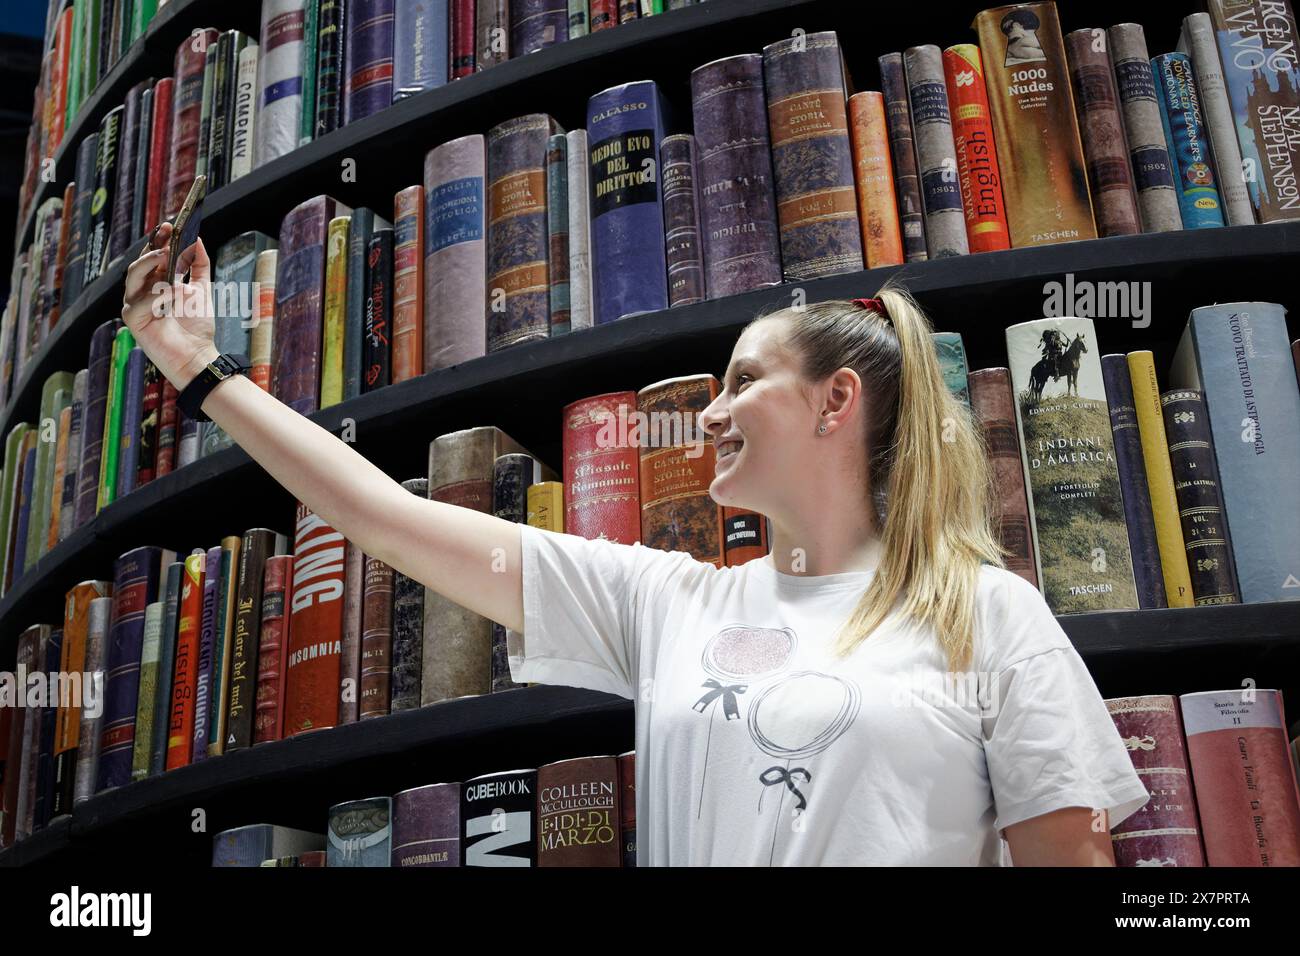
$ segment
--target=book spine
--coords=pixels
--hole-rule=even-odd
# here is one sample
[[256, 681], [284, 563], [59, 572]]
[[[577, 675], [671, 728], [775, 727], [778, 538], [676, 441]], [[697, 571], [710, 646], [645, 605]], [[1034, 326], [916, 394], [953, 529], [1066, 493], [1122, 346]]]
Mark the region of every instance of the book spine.
[[663, 200], [669, 303], [671, 307], [694, 304], [705, 300], [705, 280], [700, 242], [699, 199], [696, 180], [696, 150], [694, 137], [688, 134], [666, 136], [660, 146], [660, 166], [663, 178]]
[[94, 193], [95, 171], [98, 154], [98, 132], [91, 132], [78, 144], [76, 173], [78, 186], [72, 210], [72, 221], [67, 254], [64, 270], [64, 279], [60, 294], [61, 310], [66, 311], [83, 290], [92, 216], [91, 209]]
[[129, 224], [125, 225], [121, 251], [126, 253], [129, 243], [134, 244], [136, 239], [145, 233], [144, 218], [149, 168], [149, 150], [152, 136], [153, 106], [153, 89], [145, 88], [141, 92], [134, 164], [131, 172]]
[[228, 156], [227, 148], [232, 106], [233, 80], [237, 64], [235, 46], [235, 31], [231, 30], [222, 33], [218, 41], [213, 78], [212, 106], [209, 129], [209, 143], [207, 169], [209, 188], [217, 189], [227, 181]]
[[385, 796], [337, 804], [330, 808], [326, 840], [327, 867], [390, 867], [392, 848], [392, 798]]
[[[529, 769], [489, 774], [468, 779], [461, 785], [460, 840], [463, 866], [499, 867], [536, 867], [539, 840], [532, 834], [537, 833], [537, 770]], [[492, 832], [492, 820], [500, 818], [504, 813], [511, 822], [510, 832]]]
[[[32, 834], [34, 827], [34, 815], [37, 790], [37, 765], [39, 756], [44, 706], [31, 704], [25, 708], [19, 769], [17, 774], [19, 781], [17, 799], [13, 812], [14, 820], [13, 842], [19, 842]], [[18, 665], [27, 673], [43, 670], [45, 657], [44, 650], [50, 636], [50, 625], [33, 625], [22, 632], [19, 638]]]
[[359, 719], [359, 689], [360, 685], [365, 583], [365, 554], [354, 541], [346, 540], [344, 553], [345, 581], [340, 670], [340, 689], [337, 718], [339, 725], [355, 722]]
[[276, 283], [275, 332], [272, 338], [272, 394], [301, 414], [307, 415], [319, 409], [321, 340], [323, 321], [325, 260], [328, 222], [335, 216], [335, 201], [327, 196], [319, 196], [297, 206], [286, 215], [281, 225]]
[[181, 467], [194, 461], [199, 457], [198, 453], [199, 439], [197, 422], [187, 416], [182, 415], [178, 433], [176, 457], [176, 467]]
[[546, 143], [556, 128], [555, 121], [545, 114], [528, 114], [493, 127], [487, 137], [488, 212], [487, 217], [487, 352], [493, 352], [519, 343], [549, 338], [549, 288], [546, 225]]
[[460, 818], [461, 786], [458, 782], [428, 785], [397, 793], [393, 799], [392, 853], [391, 862], [392, 867], [436, 867], [460, 865]]
[[[484, 16], [489, 15], [488, 9], [482, 9], [476, 20], [475, 0], [449, 0], [448, 22], [449, 26], [449, 42], [450, 76], [452, 80], [471, 75], [475, 70], [476, 39]], [[490, 8], [494, 6], [491, 0], [483, 0], [480, 8]], [[500, 26], [506, 28], [504, 21]]]
[[737, 566], [751, 560], [764, 557], [770, 550], [764, 516], [750, 510], [724, 505], [723, 510], [725, 564], [729, 567]]
[[[593, 756], [558, 761], [540, 767], [537, 772], [539, 796], [537, 815], [537, 866], [542, 867], [574, 866], [591, 867], [620, 867], [622, 863], [622, 844], [619, 825], [619, 776], [617, 758], [613, 756]], [[591, 837], [575, 842], [567, 836], [574, 826]], [[579, 802], [563, 798], [547, 798], [570, 793], [580, 793], [588, 795]]]
[[1169, 445], [1169, 453], [1195, 603], [1199, 606], [1240, 603], [1240, 596], [1224, 510], [1217, 465], [1203, 394], [1192, 390], [1177, 389], [1163, 392], [1160, 399]]
[[1087, 185], [1087, 177], [1056, 5], [1047, 1], [1017, 6], [1023, 17], [1033, 16], [1039, 25], [1012, 38], [1000, 28], [1005, 14], [999, 9], [983, 11], [975, 19], [986, 77], [1012, 245], [1017, 248], [1097, 237]]
[[180, 593], [180, 605], [172, 686], [172, 693], [166, 761], [166, 770], [189, 765], [192, 757], [195, 719], [195, 702], [198, 679], [198, 663], [206, 557], [203, 551], [197, 551], [183, 558], [184, 570]]
[[302, 87], [302, 104], [299, 114], [299, 127], [297, 137], [297, 145], [301, 146], [311, 141], [314, 131], [318, 82], [318, 55], [320, 0], [306, 0], [304, 9], [303, 36], [301, 51]]
[[208, 175], [212, 140], [212, 118], [218, 66], [220, 61], [221, 38], [219, 34], [215, 41], [207, 45], [204, 61], [202, 95], [199, 117], [199, 123], [194, 175]]
[[959, 44], [943, 50], [944, 77], [952, 120], [952, 131], [957, 163], [956, 174], [961, 192], [969, 250], [976, 253], [1010, 248], [1001, 181], [979, 47], [973, 44]]
[[155, 476], [159, 477], [175, 469], [179, 410], [177, 404], [178, 392], [170, 382], [164, 379], [163, 384], [162, 399], [159, 415], [159, 424], [155, 463]]
[[62, 502], [67, 451], [71, 426], [72, 406], [68, 405], [62, 408], [59, 414], [54, 455], [53, 473], [49, 485], [48, 519], [46, 538], [41, 550], [43, 554], [58, 543], [62, 510], [61, 506]]
[[[74, 378], [73, 399], [68, 434], [67, 459], [64, 471], [60, 506], [59, 541], [66, 539], [77, 527], [75, 516], [80, 462], [84, 433], [89, 369], [81, 369]], [[3, 530], [3, 521], [0, 521], [0, 534]]]
[[423, 304], [424, 187], [418, 183], [400, 191], [395, 195], [392, 261], [392, 359], [391, 380], [393, 384], [422, 375], [424, 371]]
[[392, 354], [392, 289], [394, 230], [390, 228], [375, 229], [370, 239], [367, 250], [367, 271], [363, 383], [363, 393], [387, 386], [391, 380]]
[[239, 53], [237, 63], [229, 151], [229, 181], [234, 181], [249, 173], [253, 166], [255, 143], [255, 130], [258, 87], [257, 82], [260, 48], [257, 44], [249, 41]]
[[618, 0], [590, 0], [590, 33], [616, 26], [618, 22]]
[[[1008, 327], [1007, 344], [1039, 580], [1046, 601], [1055, 614], [1137, 608], [1138, 604], [1101, 365], [1097, 354], [1095, 329], [1091, 318], [1044, 318]], [[1081, 497], [1075, 492], [1080, 486], [1096, 490], [1091, 496]]]
[[137, 460], [136, 485], [140, 486], [153, 480], [155, 473], [157, 446], [163, 391], [162, 385], [163, 377], [155, 364], [146, 358], [143, 366], [140, 423], [137, 440]]
[[129, 328], [124, 325], [116, 330], [111, 358], [108, 385], [108, 400], [106, 404], [97, 503], [97, 512], [116, 499], [117, 479], [120, 461], [122, 425], [124, 417], [124, 404], [129, 357], [134, 345], [134, 338]]
[[149, 231], [160, 221], [164, 191], [166, 187], [168, 166], [171, 158], [171, 144], [173, 108], [174, 81], [172, 77], [163, 77], [153, 88], [151, 135], [148, 154], [148, 171], [146, 179], [146, 193], [142, 231]]
[[[100, 725], [103, 717], [102, 708], [99, 713], [84, 713], [78, 737], [76, 768], [74, 776], [74, 804], [82, 802], [90, 797], [96, 788], [101, 742]], [[113, 603], [110, 586], [106, 596], [91, 598], [87, 614], [85, 668], [87, 673], [103, 675]], [[104, 687], [100, 684], [101, 696]]]
[[1185, 54], [1162, 54], [1152, 59], [1151, 65], [1160, 96], [1161, 115], [1175, 170], [1184, 229], [1219, 227], [1225, 224], [1214, 171], [1210, 156], [1206, 129], [1203, 122], [1190, 60]]
[[217, 603], [220, 580], [221, 547], [215, 546], [206, 550], [202, 594], [202, 603], [196, 671], [194, 722], [190, 762], [197, 763], [208, 757], [209, 730], [215, 698], [214, 683]]
[[[481, 71], [509, 59], [511, 55], [510, 42], [510, 13], [508, 0], [476, 0], [476, 10], [465, 15], [474, 21], [474, 49], [472, 67], [473, 71]], [[462, 70], [465, 62], [462, 56]]]
[[905, 260], [909, 262], [925, 261], [928, 256], [920, 178], [916, 158], [911, 110], [902, 53], [891, 53], [880, 57], [878, 61], [889, 136], [889, 142]]
[[522, 56], [567, 40], [568, 8], [567, 0], [512, 0], [510, 22], [510, 48], [514, 57]]
[[290, 588], [293, 571], [294, 555], [276, 555], [266, 557], [262, 585], [262, 601], [253, 607], [253, 613], [259, 616], [256, 694], [253, 735], [253, 744], [281, 739], [283, 731], [284, 681], [288, 643], [286, 634], [291, 595]]
[[305, 28], [305, 0], [264, 0], [261, 7], [259, 100], [257, 114], [255, 168], [296, 149], [303, 102], [302, 54]]
[[[160, 218], [170, 219], [178, 213], [196, 175], [200, 138], [206, 53], [207, 47], [215, 42], [219, 35], [215, 29], [206, 29], [196, 35], [187, 37], [179, 44], [175, 56], [172, 95], [171, 133], [165, 189]], [[270, 138], [270, 129], [259, 129], [259, 141]], [[276, 0], [268, 0], [263, 11], [274, 7]]]
[[153, 738], [154, 701], [157, 688], [164, 605], [160, 600], [149, 604], [145, 610], [140, 666], [139, 691], [136, 708], [136, 730], [131, 763], [131, 781], [142, 780], [148, 776]]
[[346, 29], [346, 47], [344, 62], [343, 125], [351, 123], [386, 108], [393, 102], [394, 0], [353, 0]]
[[1071, 32], [1064, 37], [1072, 89], [1087, 166], [1088, 182], [1098, 233], [1102, 236], [1134, 234], [1141, 232], [1141, 223], [1111, 62], [1105, 43], [1105, 31], [1084, 29]]
[[53, 286], [48, 292], [50, 305], [48, 328], [51, 332], [56, 328], [61, 314], [62, 287], [76, 196], [76, 182], [70, 182], [65, 186], [62, 202]]
[[352, 211], [349, 227], [348, 262], [346, 286], [347, 301], [343, 342], [343, 396], [345, 400], [359, 396], [362, 390], [366, 288], [366, 266], [369, 241], [374, 229], [386, 224], [367, 207], [359, 207]]
[[387, 715], [390, 711], [390, 692], [392, 636], [393, 572], [392, 566], [367, 554], [364, 559], [364, 586], [358, 704], [358, 720]]
[[626, 23], [631, 22], [639, 18], [639, 0], [618, 0], [618, 17], [619, 23]]
[[1255, 216], [1246, 181], [1233, 113], [1209, 13], [1194, 13], [1183, 20], [1183, 32], [1189, 48], [1200, 103], [1211, 146], [1217, 182], [1228, 226], [1255, 224]]
[[289, 610], [288, 644], [285, 674], [283, 736], [288, 737], [302, 732], [336, 725], [338, 714], [344, 575], [344, 537], [300, 502], [297, 507], [292, 588], [292, 604]]
[[592, 307], [593, 297], [590, 248], [590, 217], [589, 208], [590, 174], [587, 134], [585, 128], [566, 133], [567, 145], [567, 160], [569, 247], [570, 252], [569, 275], [570, 330], [590, 328], [592, 324]]
[[549, 304], [552, 335], [566, 334], [571, 330], [570, 317], [568, 215], [567, 138], [565, 133], [557, 133], [548, 138], [547, 159], [547, 220]]
[[207, 745], [208, 756], [218, 756], [224, 753], [228, 733], [230, 684], [232, 675], [233, 633], [238, 569], [242, 547], [242, 538], [238, 535], [230, 535], [221, 539], [214, 642], [212, 709]]
[[589, 5], [588, 0], [568, 0], [568, 38], [573, 39], [588, 35], [589, 31]]
[[260, 643], [260, 626], [266, 566], [274, 543], [274, 531], [258, 528], [245, 531], [239, 552], [234, 618], [231, 640], [230, 671], [224, 753], [252, 746], [254, 725], [258, 704], [255, 696], [260, 693], [262, 678], [259, 667], [262, 657]]
[[149, 705], [153, 710], [152, 738], [148, 775], [155, 776], [165, 771], [170, 727], [174, 670], [176, 655], [177, 633], [180, 610], [180, 591], [184, 573], [184, 561], [174, 561], [167, 568], [163, 595], [164, 605], [160, 651], [158, 663], [156, 695]]
[[1167, 602], [1169, 607], [1192, 607], [1194, 601], [1170, 461], [1169, 450], [1159, 398], [1159, 388], [1152, 352], [1136, 351], [1127, 354], [1135, 410], [1141, 436], [1145, 478], [1148, 486]]
[[[419, 581], [395, 571], [393, 585], [391, 675], [391, 712], [413, 709], [420, 705], [420, 695], [424, 629], [424, 587]], [[427, 478], [403, 480], [402, 487], [421, 498], [428, 498]]]
[[[95, 599], [111, 595], [112, 584], [106, 581], [82, 581], [66, 593], [63, 623], [64, 636], [60, 667], [65, 674], [77, 673], [87, 675], [97, 696], [102, 690], [102, 671], [96, 676], [88, 658], [90, 649], [91, 602]], [[59, 816], [72, 811], [78, 788], [79, 751], [84, 735], [88, 733], [89, 713], [82, 710], [83, 696], [72, 695], [66, 707], [60, 707], [55, 730], [54, 761], [54, 782], [52, 816]]]
[[344, 351], [347, 287], [347, 260], [350, 220], [350, 216], [336, 216], [330, 220], [327, 230], [320, 377], [320, 407], [325, 408], [343, 401]]
[[252, 366], [249, 373], [249, 378], [269, 393], [271, 386], [271, 363], [276, 294], [276, 274], [278, 269], [279, 249], [269, 249], [259, 253], [256, 260], [254, 277], [255, 289], [253, 297], [254, 309], [253, 322], [249, 340], [249, 355]]
[[453, 365], [486, 354], [485, 319], [487, 315], [484, 228], [485, 141], [483, 135], [470, 135], [443, 144], [426, 153], [424, 165], [424, 200], [425, 218], [423, 242], [423, 369], [427, 372]]
[[394, 27], [394, 65], [393, 102], [419, 92], [441, 86], [448, 82], [448, 42], [446, 14], [447, 6], [445, 2], [432, 4], [396, 4]]
[[74, 522], [80, 528], [97, 513], [98, 491], [111, 369], [111, 361], [115, 337], [115, 320], [110, 319], [100, 324], [92, 334], [88, 362], [87, 397], [77, 481], [77, 495]]
[[944, 81], [942, 53], [936, 45], [908, 48], [904, 54], [904, 72], [908, 83], [909, 103], [913, 126], [924, 209], [929, 259], [968, 254], [969, 250], [947, 92]]
[[321, 0], [319, 11], [317, 51], [317, 87], [315, 105], [315, 121], [314, 136], [318, 138], [339, 127], [341, 115], [341, 89], [349, 6], [346, 0]]
[[[528, 488], [542, 478], [540, 465], [531, 455], [515, 453], [497, 456], [492, 468], [491, 511], [497, 518], [516, 523], [523, 523], [527, 520], [528, 504]], [[512, 631], [493, 621], [491, 627], [491, 644], [490, 689], [493, 693], [526, 685], [513, 681], [509, 661], [509, 649], [515, 642]]]
[[116, 491], [114, 499], [123, 497], [135, 489], [137, 483], [139, 459], [139, 438], [142, 428], [142, 409], [145, 365], [147, 361], [143, 349], [136, 345], [129, 353], [126, 371], [120, 434], [118, 439], [120, 444]]
[[89, 283], [100, 276], [110, 261], [111, 230], [117, 180], [122, 118], [126, 106], [119, 105], [108, 112], [100, 123], [97, 137], [96, 194], [91, 206], [91, 219], [85, 268], [85, 283]]
[[1121, 483], [1126, 523], [1140, 608], [1162, 608], [1168, 605], [1143, 451], [1143, 444], [1134, 397], [1134, 391], [1127, 356], [1120, 354], [1102, 355], [1101, 362], [1110, 418], [1118, 472]]

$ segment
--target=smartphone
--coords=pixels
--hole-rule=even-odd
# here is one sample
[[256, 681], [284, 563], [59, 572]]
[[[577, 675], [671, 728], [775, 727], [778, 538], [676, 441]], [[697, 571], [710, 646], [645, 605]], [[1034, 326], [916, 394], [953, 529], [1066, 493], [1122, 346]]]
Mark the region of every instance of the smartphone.
[[173, 223], [173, 229], [169, 243], [169, 259], [167, 281], [171, 282], [175, 276], [177, 264], [180, 254], [198, 239], [202, 215], [202, 204], [206, 189], [206, 175], [199, 174], [195, 179]]

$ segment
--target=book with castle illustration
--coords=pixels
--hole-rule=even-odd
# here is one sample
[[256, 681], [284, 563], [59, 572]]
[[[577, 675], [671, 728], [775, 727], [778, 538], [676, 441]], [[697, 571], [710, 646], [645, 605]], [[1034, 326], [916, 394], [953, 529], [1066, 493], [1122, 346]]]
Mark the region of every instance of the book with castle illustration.
[[1040, 319], [1011, 326], [1005, 331], [1009, 359], [1039, 583], [1048, 604], [1056, 614], [1117, 609], [1137, 609], [1138, 603], [1095, 324], [1088, 318], [1063, 317]]

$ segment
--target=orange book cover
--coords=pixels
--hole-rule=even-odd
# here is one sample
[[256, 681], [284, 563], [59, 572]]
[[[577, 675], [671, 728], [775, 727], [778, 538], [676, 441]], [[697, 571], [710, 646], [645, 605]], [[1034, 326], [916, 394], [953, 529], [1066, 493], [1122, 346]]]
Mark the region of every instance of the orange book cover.
[[57, 151], [62, 141], [65, 129], [65, 111], [70, 50], [72, 36], [73, 6], [70, 2], [59, 16], [56, 28], [54, 70], [52, 80], [53, 87], [50, 98], [53, 105], [48, 145], [49, 155]]
[[1008, 249], [1010, 242], [997, 155], [979, 46], [973, 44], [957, 44], [942, 51], [957, 162], [957, 175], [962, 195], [969, 249], [972, 253]]
[[185, 557], [181, 588], [177, 638], [173, 669], [171, 719], [169, 727], [166, 770], [188, 765], [192, 756], [195, 715], [195, 697], [198, 673], [197, 667], [202, 613], [206, 552], [198, 551]]
[[391, 384], [423, 375], [423, 260], [421, 251], [423, 247], [424, 190], [422, 185], [413, 185], [396, 193], [394, 205], [392, 331]]
[[304, 504], [297, 502], [291, 603], [288, 613], [288, 630], [285, 672], [283, 734], [286, 738], [302, 732], [335, 726], [338, 720], [344, 601], [346, 578], [344, 537]]
[[849, 128], [854, 160], [855, 183], [865, 261], [868, 269], [903, 264], [904, 258], [883, 93], [866, 90], [849, 98]]
[[637, 394], [631, 391], [602, 394], [571, 403], [563, 411], [564, 527], [566, 532], [589, 538], [603, 538], [631, 545], [641, 539], [639, 450], [631, 427], [637, 406]]

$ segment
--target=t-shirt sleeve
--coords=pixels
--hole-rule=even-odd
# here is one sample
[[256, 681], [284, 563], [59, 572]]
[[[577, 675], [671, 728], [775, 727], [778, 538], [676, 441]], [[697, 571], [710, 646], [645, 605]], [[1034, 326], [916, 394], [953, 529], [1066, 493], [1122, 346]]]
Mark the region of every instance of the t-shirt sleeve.
[[524, 616], [524, 633], [507, 632], [507, 650], [512, 677], [514, 681], [559, 684], [600, 690], [634, 700], [643, 634], [653, 616], [646, 613], [669, 580], [693, 567], [713, 569], [682, 551], [667, 552], [637, 543], [631, 545], [545, 530], [521, 524], [522, 577]]
[[1108, 811], [1108, 827], [1113, 828], [1147, 802], [1149, 796], [1090, 673], [1038, 591], [1018, 578], [1022, 585], [1008, 585], [1008, 607], [999, 644], [1022, 655], [995, 671], [983, 709], [984, 750], [996, 812], [994, 826], [1002, 837], [1005, 827], [1058, 809], [1080, 806]]

